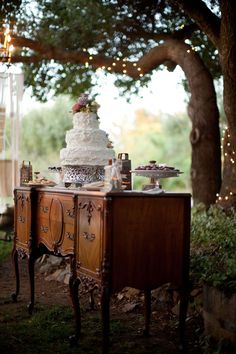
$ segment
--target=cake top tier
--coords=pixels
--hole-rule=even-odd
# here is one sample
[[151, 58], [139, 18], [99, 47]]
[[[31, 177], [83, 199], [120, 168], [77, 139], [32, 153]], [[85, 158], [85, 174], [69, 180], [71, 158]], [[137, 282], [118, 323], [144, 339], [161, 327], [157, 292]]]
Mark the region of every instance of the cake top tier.
[[81, 130], [85, 131], [88, 130], [92, 130], [99, 129], [99, 123], [97, 115], [94, 113], [93, 113], [80, 112], [73, 115], [73, 130]]
[[96, 113], [99, 107], [99, 106], [95, 101], [90, 99], [88, 94], [86, 93], [82, 93], [78, 98], [76, 102], [72, 107], [72, 110], [73, 114], [80, 112], [91, 112]]

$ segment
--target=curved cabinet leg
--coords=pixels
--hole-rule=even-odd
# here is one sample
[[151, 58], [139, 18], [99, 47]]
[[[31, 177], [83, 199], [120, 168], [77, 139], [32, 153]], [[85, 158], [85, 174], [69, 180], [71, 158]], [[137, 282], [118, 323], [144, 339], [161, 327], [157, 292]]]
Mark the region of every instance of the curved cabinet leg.
[[145, 318], [145, 322], [144, 333], [143, 331], [144, 336], [148, 336], [149, 334], [150, 327], [151, 311], [151, 292], [149, 289], [144, 291], [144, 305], [145, 312], [144, 314]]
[[110, 320], [110, 308], [109, 310], [110, 304], [110, 296], [108, 287], [103, 286], [102, 288], [101, 295], [101, 311], [102, 315], [103, 335], [103, 354], [107, 354], [109, 349], [109, 344]]
[[74, 278], [72, 275], [69, 282], [70, 294], [72, 301], [74, 311], [75, 319], [75, 324], [76, 328], [75, 335], [70, 337], [70, 340], [72, 344], [78, 340], [80, 336], [81, 330], [81, 315], [79, 299], [78, 292], [80, 282], [79, 278]]
[[11, 297], [13, 301], [13, 302], [17, 302], [17, 298], [19, 293], [20, 285], [19, 271], [18, 258], [18, 253], [16, 248], [14, 247], [13, 251], [12, 252], [12, 258], [15, 272], [16, 284], [16, 289], [15, 293], [12, 294]]
[[35, 259], [33, 255], [31, 253], [28, 258], [28, 270], [29, 274], [30, 288], [30, 302], [28, 305], [28, 310], [29, 314], [32, 314], [34, 309], [35, 295], [35, 289], [34, 272], [34, 267]]
[[187, 314], [189, 298], [189, 291], [188, 289], [184, 289], [180, 291], [180, 301], [179, 320], [179, 325], [180, 343], [180, 348], [184, 353], [186, 348], [185, 331], [185, 323]]

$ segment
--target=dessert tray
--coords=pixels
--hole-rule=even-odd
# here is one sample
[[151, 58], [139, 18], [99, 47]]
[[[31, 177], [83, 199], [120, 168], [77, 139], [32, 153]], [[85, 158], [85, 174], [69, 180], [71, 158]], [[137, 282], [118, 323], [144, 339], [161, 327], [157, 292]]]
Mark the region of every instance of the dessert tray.
[[183, 172], [181, 172], [177, 170], [144, 170], [134, 169], [136, 170], [131, 170], [131, 173], [134, 173], [138, 176], [140, 176], [154, 178], [159, 178], [157, 179], [172, 177], [177, 177]]
[[133, 173], [137, 176], [141, 176], [145, 177], [150, 178], [150, 186], [149, 184], [150, 189], [158, 191], [162, 190], [161, 189], [161, 185], [160, 187], [159, 179], [166, 178], [174, 177], [178, 177], [182, 172], [178, 169], [175, 168], [171, 166], [167, 166], [166, 164], [157, 164], [156, 161], [150, 161], [148, 165], [141, 165], [136, 168], [137, 169], [131, 170], [131, 173]]
[[23, 184], [26, 186], [35, 187], [53, 187], [57, 184], [55, 182], [44, 177], [38, 178], [40, 177], [38, 177], [33, 180]]
[[39, 183], [32, 181], [24, 184], [25, 186], [36, 187], [53, 187], [57, 184], [53, 182], [47, 183]]

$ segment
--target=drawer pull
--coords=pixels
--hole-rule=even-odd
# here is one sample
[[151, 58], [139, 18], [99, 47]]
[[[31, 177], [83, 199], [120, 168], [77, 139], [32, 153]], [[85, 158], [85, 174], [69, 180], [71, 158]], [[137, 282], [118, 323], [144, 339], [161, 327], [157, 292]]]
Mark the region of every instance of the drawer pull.
[[74, 241], [74, 234], [69, 232], [66, 232], [65, 236], [69, 239], [69, 240]]
[[91, 233], [91, 234], [87, 232], [85, 232], [84, 231], [83, 236], [86, 240], [93, 242], [91, 241], [94, 241], [95, 237], [95, 234]]
[[71, 209], [67, 209], [66, 212], [67, 215], [72, 218], [75, 218], [75, 208], [74, 207]]
[[44, 213], [48, 213], [48, 207], [46, 206], [42, 206], [40, 207], [42, 212]]
[[43, 233], [47, 233], [48, 231], [48, 227], [46, 226], [41, 226], [40, 229]]
[[25, 217], [20, 215], [18, 218], [19, 222], [21, 223], [25, 223]]

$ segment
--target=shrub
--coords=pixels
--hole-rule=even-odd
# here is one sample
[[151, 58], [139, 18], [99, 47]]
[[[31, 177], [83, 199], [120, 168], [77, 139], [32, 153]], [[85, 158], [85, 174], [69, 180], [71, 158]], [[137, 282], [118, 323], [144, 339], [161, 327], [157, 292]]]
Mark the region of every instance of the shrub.
[[226, 215], [224, 211], [215, 206], [210, 207], [207, 211], [199, 206], [194, 208], [192, 212], [191, 237], [191, 247], [190, 270], [190, 276], [194, 283], [204, 284], [204, 282], [225, 291], [236, 292], [236, 212], [231, 212], [230, 215]]

